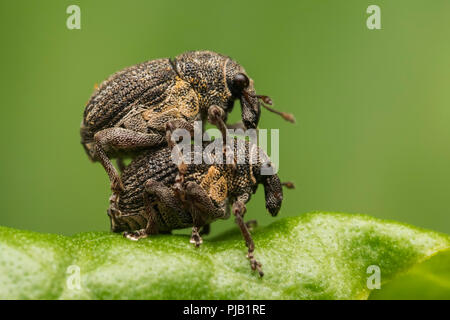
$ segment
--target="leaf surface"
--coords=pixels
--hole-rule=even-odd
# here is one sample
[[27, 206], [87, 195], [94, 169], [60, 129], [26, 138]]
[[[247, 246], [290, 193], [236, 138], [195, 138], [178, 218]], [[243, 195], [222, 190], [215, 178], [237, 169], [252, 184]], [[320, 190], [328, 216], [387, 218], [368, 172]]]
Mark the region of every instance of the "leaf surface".
[[[372, 291], [371, 298], [396, 298], [403, 289], [387, 291], [390, 281], [419, 268], [419, 273], [428, 279], [435, 277], [423, 285], [437, 290], [435, 295], [441, 298], [449, 298], [448, 284], [450, 236], [395, 222], [376, 219], [365, 215], [334, 213], [310, 213], [298, 217], [281, 219], [266, 227], [258, 227], [252, 233], [256, 245], [255, 256], [263, 265], [265, 276], [261, 278], [250, 270], [245, 244], [239, 232], [235, 230], [205, 241], [200, 248], [194, 248], [189, 242], [189, 237], [184, 235], [157, 235], [135, 242], [125, 239], [119, 234], [104, 232], [90, 232], [68, 237], [17, 230], [0, 226], [0, 298], [5, 299], [367, 299]], [[377, 266], [380, 271], [381, 290], [370, 290], [368, 286], [368, 278], [373, 274], [367, 271], [369, 266]], [[436, 289], [434, 285], [440, 286], [442, 290]]]

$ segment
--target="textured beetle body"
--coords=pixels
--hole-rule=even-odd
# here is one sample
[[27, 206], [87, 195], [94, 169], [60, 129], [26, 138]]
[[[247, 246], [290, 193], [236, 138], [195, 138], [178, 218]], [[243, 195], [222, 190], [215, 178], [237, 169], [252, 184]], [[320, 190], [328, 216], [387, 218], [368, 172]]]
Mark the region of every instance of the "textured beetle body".
[[[235, 167], [225, 164], [218, 164], [217, 159], [224, 156], [223, 153], [211, 155], [216, 161], [211, 164], [187, 164], [182, 185], [177, 187], [177, 181], [178, 167], [173, 163], [171, 155], [172, 151], [170, 147], [161, 148], [144, 152], [134, 159], [124, 170], [122, 176], [124, 184], [124, 189], [118, 202], [111, 202], [108, 212], [111, 222], [111, 228], [115, 233], [124, 231], [124, 236], [132, 240], [138, 240], [149, 235], [192, 226], [192, 233], [190, 242], [198, 246], [202, 243], [199, 228], [207, 226], [215, 220], [228, 218], [232, 212], [244, 238], [248, 250], [247, 254], [252, 270], [257, 270], [262, 277], [263, 273], [262, 266], [254, 257], [254, 244], [247, 225], [242, 218], [247, 210], [245, 206], [260, 183], [264, 185], [266, 200], [266, 207], [273, 216], [277, 215], [283, 199], [282, 185], [277, 175], [262, 175], [262, 166], [271, 166], [270, 160], [262, 150], [244, 140], [239, 143], [235, 138], [233, 148], [237, 154], [244, 155], [245, 161]], [[191, 160], [195, 158], [194, 151], [191, 155]]]
[[[122, 193], [116, 210], [109, 210], [112, 231], [116, 232], [127, 231], [133, 231], [146, 228], [152, 209], [155, 213], [154, 232], [167, 232], [171, 230], [189, 227], [200, 227], [219, 219], [227, 219], [230, 215], [229, 206], [238, 199], [243, 199], [246, 203], [256, 190], [259, 183], [264, 184], [265, 190], [274, 190], [266, 195], [268, 208], [272, 215], [276, 215], [281, 205], [282, 197], [281, 185], [277, 176], [260, 176], [261, 165], [269, 161], [267, 156], [260, 148], [258, 161], [252, 165], [247, 161], [243, 164], [238, 164], [235, 168], [225, 164], [188, 164], [184, 179], [184, 186], [196, 184], [201, 190], [203, 197], [207, 197], [213, 205], [210, 209], [200, 212], [198, 221], [194, 221], [195, 214], [191, 206], [182, 206], [183, 201], [179, 201], [171, 188], [174, 184], [178, 170], [176, 165], [171, 161], [171, 149], [166, 147], [156, 150], [149, 150], [136, 157], [124, 171], [122, 177], [125, 189]], [[155, 193], [166, 192], [161, 196], [146, 191], [146, 185], [149, 181], [161, 183]], [[245, 148], [246, 160], [248, 157], [250, 143], [246, 142], [240, 146]], [[274, 208], [269, 207], [274, 198], [276, 203]], [[174, 200], [170, 202], [165, 201], [169, 197]], [[271, 185], [267, 185], [269, 180]]]
[[[171, 153], [169, 148], [164, 148], [151, 154], [146, 153], [137, 157], [123, 172], [122, 177], [125, 188], [120, 198], [118, 205], [120, 212], [120, 216], [116, 220], [117, 226], [112, 221], [112, 231], [116, 232], [127, 231], [133, 231], [145, 228], [148, 222], [149, 212], [146, 207], [144, 195], [146, 182], [151, 179], [161, 182], [166, 186], [171, 186], [175, 184], [176, 176], [178, 172], [177, 166], [170, 159]], [[194, 181], [205, 187], [205, 191], [212, 197], [219, 206], [225, 205], [228, 193], [228, 187], [223, 174], [228, 175], [221, 168], [214, 166], [199, 165], [190, 165], [185, 176], [185, 181]], [[172, 230], [185, 228], [193, 226], [193, 219], [191, 214], [187, 209], [176, 210], [166, 206], [162, 203], [153, 195], [149, 195], [150, 204], [156, 211], [157, 215], [157, 219], [156, 223], [158, 232], [167, 232]], [[209, 217], [205, 223], [210, 223], [218, 219], [223, 219], [228, 218], [227, 214]]]
[[102, 83], [90, 99], [85, 109], [80, 131], [82, 144], [91, 160], [100, 161], [108, 174], [111, 182], [111, 189], [117, 193], [121, 192], [123, 186], [119, 176], [110, 159], [133, 156], [142, 150], [165, 144], [168, 125], [176, 122], [177, 126], [188, 128], [193, 125], [194, 120], [209, 120], [220, 127], [225, 137], [225, 122], [229, 113], [233, 108], [234, 100], [241, 99], [243, 124], [248, 128], [256, 128], [259, 122], [260, 104], [251, 79], [247, 77], [243, 68], [230, 58], [210, 51], [196, 51], [182, 54], [173, 59], [158, 59], [133, 66], [118, 72]]
[[[192, 88], [189, 83], [179, 77], [168, 59], [160, 59], [133, 66], [115, 74], [101, 84], [90, 100], [84, 112], [84, 119], [81, 129], [82, 142], [90, 158], [95, 160], [95, 151], [93, 147], [95, 133], [108, 128], [119, 127], [143, 133], [157, 134], [164, 135], [166, 121], [180, 118], [190, 121], [196, 120], [199, 113], [199, 96]], [[108, 150], [111, 157], [117, 156], [113, 150]]]
[[[116, 73], [103, 82], [91, 97], [85, 109], [81, 130], [82, 143], [86, 148], [89, 156], [95, 161], [95, 153], [92, 147], [95, 133], [108, 128], [120, 127], [144, 133], [165, 134], [165, 125], [169, 120], [181, 119], [189, 121], [206, 119], [209, 106], [216, 105], [225, 111], [225, 116], [233, 109], [234, 101], [239, 97], [230, 90], [230, 83], [236, 73], [246, 73], [243, 68], [228, 57], [209, 51], [197, 51], [183, 54], [178, 56], [174, 59], [158, 59], [139, 64], [125, 69]], [[253, 82], [251, 79], [248, 89], [249, 95], [243, 111], [246, 115], [244, 119], [248, 127], [256, 128], [259, 118], [259, 104], [257, 99], [254, 95]]]

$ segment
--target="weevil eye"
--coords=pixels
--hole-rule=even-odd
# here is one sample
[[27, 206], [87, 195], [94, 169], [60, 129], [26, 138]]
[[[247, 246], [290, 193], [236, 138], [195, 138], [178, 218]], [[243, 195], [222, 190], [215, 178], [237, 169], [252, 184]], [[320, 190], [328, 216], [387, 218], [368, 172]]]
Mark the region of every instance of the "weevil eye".
[[233, 88], [236, 92], [240, 93], [240, 92], [249, 86], [249, 81], [248, 77], [244, 74], [243, 73], [239, 73], [235, 75], [233, 81]]

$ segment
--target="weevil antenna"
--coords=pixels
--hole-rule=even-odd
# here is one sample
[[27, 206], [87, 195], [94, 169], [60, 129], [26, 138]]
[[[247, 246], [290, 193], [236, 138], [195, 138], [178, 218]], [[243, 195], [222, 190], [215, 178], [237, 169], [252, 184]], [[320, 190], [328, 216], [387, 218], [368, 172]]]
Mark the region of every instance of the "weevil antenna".
[[245, 93], [246, 95], [258, 98], [260, 102], [260, 106], [261, 105], [266, 109], [271, 112], [281, 116], [283, 119], [289, 122], [294, 123], [296, 122], [295, 118], [293, 114], [279, 111], [270, 107], [268, 107], [273, 105], [273, 101], [272, 100], [269, 96], [261, 95], [252, 95], [246, 92]]
[[294, 123], [296, 122], [295, 118], [293, 114], [279, 111], [272, 108], [268, 106], [263, 103], [260, 104], [266, 109], [273, 113], [280, 115], [283, 119], [289, 122]]
[[[261, 99], [260, 104], [266, 109], [271, 112], [281, 116], [283, 119], [289, 122], [294, 123], [296, 122], [295, 118], [293, 114], [279, 111], [272, 108], [265, 104], [263, 99]], [[264, 97], [269, 99], [271, 103], [268, 105], [272, 105], [272, 101], [269, 97], [263, 96]], [[259, 95], [258, 98], [260, 97]]]

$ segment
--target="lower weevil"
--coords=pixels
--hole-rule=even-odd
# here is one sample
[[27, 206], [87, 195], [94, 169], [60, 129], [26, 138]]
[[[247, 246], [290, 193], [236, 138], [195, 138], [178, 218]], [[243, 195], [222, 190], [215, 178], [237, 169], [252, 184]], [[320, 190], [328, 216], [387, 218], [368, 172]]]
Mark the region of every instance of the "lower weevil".
[[178, 172], [178, 168], [172, 160], [170, 146], [146, 151], [137, 156], [123, 171], [122, 178], [124, 185], [124, 190], [117, 204], [112, 202], [108, 210], [112, 232], [124, 232], [124, 236], [132, 240], [138, 240], [152, 234], [171, 232], [171, 230], [192, 227], [191, 243], [199, 246], [202, 242], [199, 228], [208, 227], [210, 223], [218, 219], [228, 219], [232, 212], [245, 240], [252, 269], [263, 275], [261, 265], [254, 257], [254, 244], [247, 225], [243, 220], [247, 203], [259, 184], [263, 184], [265, 192], [266, 207], [273, 217], [278, 214], [283, 200], [282, 184], [276, 174], [263, 175], [261, 168], [271, 168], [271, 161], [264, 151], [247, 141], [234, 139], [234, 143], [236, 152], [245, 152], [244, 161], [233, 166], [213, 162], [213, 164], [187, 164], [183, 182], [177, 187], [176, 179]]

